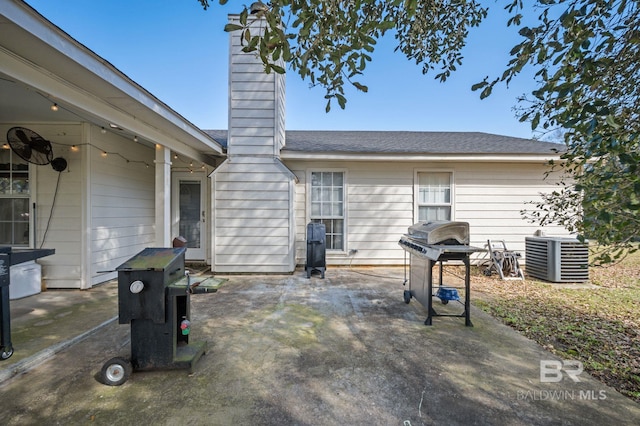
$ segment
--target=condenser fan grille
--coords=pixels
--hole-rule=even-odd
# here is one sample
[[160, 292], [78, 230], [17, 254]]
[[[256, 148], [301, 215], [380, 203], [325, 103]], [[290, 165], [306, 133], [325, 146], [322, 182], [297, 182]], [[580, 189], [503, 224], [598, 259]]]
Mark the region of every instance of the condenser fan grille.
[[52, 144], [33, 131], [29, 129], [21, 127], [12, 127], [7, 134], [7, 138], [10, 146], [14, 153], [26, 161], [39, 165], [45, 165], [50, 163], [53, 158]]

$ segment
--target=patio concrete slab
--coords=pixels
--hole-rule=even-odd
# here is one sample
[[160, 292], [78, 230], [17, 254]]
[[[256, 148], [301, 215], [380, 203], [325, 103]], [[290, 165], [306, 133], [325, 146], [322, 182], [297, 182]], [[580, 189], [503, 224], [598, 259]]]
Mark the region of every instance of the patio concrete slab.
[[[423, 325], [427, 310], [417, 302], [403, 303], [403, 268], [348, 268], [327, 270], [325, 280], [314, 274], [309, 280], [303, 270], [287, 276], [231, 276], [218, 293], [192, 296], [192, 341], [208, 340], [208, 351], [190, 374], [187, 370], [163, 370], [135, 373], [121, 386], [109, 387], [96, 380], [103, 363], [113, 356], [130, 356], [129, 326], [108, 320], [118, 314], [115, 303], [97, 318], [98, 325], [86, 325], [89, 312], [72, 309], [76, 332], [59, 330], [58, 334], [87, 334], [21, 374], [7, 379], [0, 387], [0, 416], [5, 424], [91, 424], [284, 425], [565, 425], [640, 424], [640, 406], [582, 372], [573, 380], [564, 372], [559, 381], [540, 380], [540, 364], [561, 361], [544, 349], [475, 308], [470, 315], [475, 327], [465, 327], [463, 318], [435, 317], [432, 326]], [[110, 294], [102, 304], [114, 303], [115, 293], [109, 285], [97, 290]], [[26, 321], [15, 320], [14, 333], [33, 326]], [[448, 306], [436, 305], [436, 310], [455, 310], [461, 307], [451, 302]], [[69, 292], [66, 297], [69, 311], [77, 292]], [[31, 298], [51, 296], [53, 290]], [[0, 364], [0, 369], [11, 368], [11, 364]], [[34, 356], [28, 355], [13, 366]], [[22, 349], [16, 344], [16, 357]]]

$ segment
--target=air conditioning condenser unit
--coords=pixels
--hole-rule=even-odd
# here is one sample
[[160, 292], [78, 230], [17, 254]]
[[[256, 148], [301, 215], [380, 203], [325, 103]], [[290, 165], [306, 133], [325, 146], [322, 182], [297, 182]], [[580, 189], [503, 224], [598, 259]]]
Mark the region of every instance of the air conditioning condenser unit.
[[588, 242], [582, 242], [574, 238], [558, 237], [525, 237], [526, 260], [526, 273], [533, 277], [552, 282], [562, 283], [585, 282], [589, 280], [589, 259]]

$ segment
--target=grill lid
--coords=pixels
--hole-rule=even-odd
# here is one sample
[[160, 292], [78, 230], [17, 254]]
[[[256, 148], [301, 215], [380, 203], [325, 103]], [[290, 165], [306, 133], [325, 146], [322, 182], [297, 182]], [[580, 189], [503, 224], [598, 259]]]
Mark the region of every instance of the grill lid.
[[469, 236], [469, 225], [467, 222], [445, 221], [434, 221], [430, 222], [418, 222], [408, 228], [408, 236], [415, 240], [419, 240], [422, 244], [433, 245], [439, 244], [456, 245], [454, 244], [468, 245], [470, 241]]

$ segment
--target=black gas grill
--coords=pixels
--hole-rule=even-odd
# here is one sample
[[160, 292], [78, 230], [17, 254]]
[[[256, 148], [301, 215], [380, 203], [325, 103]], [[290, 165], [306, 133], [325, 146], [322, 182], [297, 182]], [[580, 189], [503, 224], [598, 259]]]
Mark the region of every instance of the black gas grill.
[[13, 249], [10, 247], [0, 247], [0, 360], [5, 360], [12, 356], [14, 350], [12, 345], [11, 336], [10, 313], [10, 297], [9, 293], [10, 279], [10, 266], [19, 264], [55, 254], [55, 249]]
[[190, 276], [185, 269], [185, 260], [186, 246], [176, 248], [147, 248], [118, 267], [118, 303], [120, 324], [130, 324], [131, 334], [131, 360], [120, 357], [112, 358], [104, 364], [101, 372], [103, 383], [114, 386], [120, 385], [127, 380], [132, 370], [187, 368], [193, 370], [195, 363], [206, 351], [206, 341], [194, 342], [189, 341], [191, 325], [190, 294], [214, 293], [225, 280], [212, 277], [193, 283]]
[[[421, 304], [427, 308], [428, 315], [424, 325], [432, 325], [432, 316], [456, 316], [465, 318], [465, 325], [469, 326], [473, 325], [470, 319], [470, 262], [469, 258], [472, 253], [484, 250], [469, 245], [469, 224], [465, 222], [443, 221], [419, 222], [409, 227], [408, 233], [401, 237], [399, 244], [410, 256], [409, 289], [404, 291], [404, 301], [408, 304], [412, 298], [416, 298]], [[461, 262], [465, 265], [464, 301], [461, 301], [457, 288], [443, 284], [443, 267], [446, 262]], [[451, 301], [460, 302], [464, 307], [463, 312], [454, 314], [437, 313], [433, 307], [433, 297], [438, 298], [443, 304], [447, 304]], [[439, 278], [437, 290], [434, 294], [433, 281], [433, 267], [439, 262]]]

